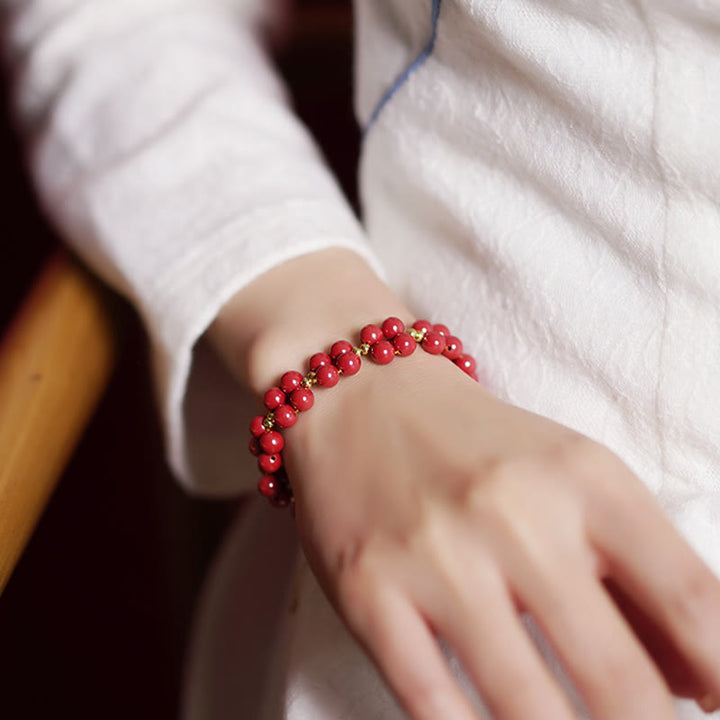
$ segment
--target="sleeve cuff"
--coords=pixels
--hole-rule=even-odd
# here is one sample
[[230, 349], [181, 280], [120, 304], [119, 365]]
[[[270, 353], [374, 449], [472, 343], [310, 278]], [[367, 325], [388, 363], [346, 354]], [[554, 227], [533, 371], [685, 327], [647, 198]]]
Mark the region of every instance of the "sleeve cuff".
[[[322, 229], [314, 219], [317, 209], [305, 204], [297, 207], [269, 210], [242, 220], [241, 225], [226, 228], [214, 244], [214, 251], [193, 262], [187, 262], [163, 284], [162, 297], [156, 297], [145, 304], [144, 316], [151, 335], [154, 371], [165, 432], [168, 462], [181, 484], [191, 493], [208, 497], [229, 497], [253, 489], [257, 480], [257, 470], [247, 450], [247, 424], [257, 410], [256, 399], [233, 378], [202, 337], [225, 303], [251, 281], [271, 268], [298, 256], [334, 247], [343, 247], [358, 253], [382, 277], [380, 265], [363, 240], [360, 229], [348, 235], [348, 211], [343, 207], [336, 220], [345, 232], [341, 235], [328, 232], [334, 224], [328, 214], [328, 206], [323, 204]], [[249, 231], [255, 236], [254, 244], [246, 242]], [[257, 246], [257, 257], [251, 250]]]

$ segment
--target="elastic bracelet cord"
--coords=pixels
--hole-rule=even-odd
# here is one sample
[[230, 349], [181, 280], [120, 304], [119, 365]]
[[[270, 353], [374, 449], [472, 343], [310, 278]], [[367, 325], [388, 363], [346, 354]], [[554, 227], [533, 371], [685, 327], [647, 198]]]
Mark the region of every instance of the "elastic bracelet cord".
[[282, 453], [286, 442], [281, 431], [295, 425], [300, 413], [310, 410], [314, 403], [313, 385], [333, 388], [343, 376], [353, 376], [360, 370], [363, 357], [369, 357], [378, 364], [387, 365], [397, 356], [404, 357], [412, 355], [418, 344], [431, 355], [443, 355], [477, 382], [476, 360], [464, 352], [462, 342], [443, 324], [433, 324], [426, 320], [417, 320], [407, 331], [403, 321], [391, 316], [380, 325], [370, 324], [362, 328], [358, 347], [345, 340], [336, 341], [327, 353], [316, 353], [308, 360], [308, 372], [304, 375], [297, 371], [290, 371], [281, 376], [279, 385], [271, 388], [264, 394], [265, 415], [258, 415], [251, 420], [249, 450], [258, 460], [258, 465], [263, 475], [258, 484], [259, 492], [278, 508], [286, 507], [295, 501], [284, 465]]

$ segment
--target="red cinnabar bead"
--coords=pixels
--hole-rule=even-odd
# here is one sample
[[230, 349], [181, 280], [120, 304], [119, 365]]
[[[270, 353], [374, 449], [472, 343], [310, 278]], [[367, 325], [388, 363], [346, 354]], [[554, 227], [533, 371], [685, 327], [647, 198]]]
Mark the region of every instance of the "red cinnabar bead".
[[354, 352], [346, 352], [335, 358], [335, 364], [338, 370], [349, 376], [355, 374], [360, 370], [361, 364], [360, 358]]
[[279, 407], [274, 411], [275, 421], [278, 427], [283, 428], [287, 428], [291, 427], [296, 423], [297, 419], [296, 413], [290, 405], [284, 404]]
[[330, 356], [335, 360], [340, 356], [353, 350], [352, 344], [345, 340], [341, 340], [334, 343], [331, 348], [330, 352]]
[[422, 348], [430, 354], [435, 355], [442, 353], [445, 348], [445, 337], [431, 329], [426, 335], [422, 342]]
[[324, 366], [331, 365], [332, 361], [331, 357], [325, 353], [316, 353], [310, 358], [309, 363], [309, 369], [316, 372], [319, 368]]
[[275, 473], [282, 466], [282, 462], [280, 454], [261, 454], [258, 459], [258, 464], [262, 472], [269, 474]]
[[259, 445], [263, 452], [270, 455], [281, 452], [284, 447], [284, 438], [278, 431], [269, 431], [260, 437], [259, 441]]
[[471, 356], [467, 354], [462, 354], [455, 360], [455, 364], [459, 367], [465, 372], [470, 375], [475, 373], [476, 367], [477, 367], [475, 359]]
[[390, 363], [394, 358], [394, 354], [395, 350], [391, 342], [387, 340], [380, 340], [371, 347], [370, 354], [375, 362], [382, 365]]
[[447, 326], [446, 326], [442, 324], [435, 324], [433, 327], [434, 331], [446, 337], [451, 335], [450, 331]]
[[428, 332], [433, 330], [433, 325], [429, 321], [420, 319], [416, 321], [412, 326], [414, 330]]
[[383, 330], [378, 325], [370, 324], [361, 329], [361, 343], [372, 345], [384, 338]]
[[289, 394], [301, 385], [303, 378], [302, 373], [295, 371], [289, 371], [282, 376], [280, 384], [281, 389], [287, 394]]
[[264, 404], [269, 410], [273, 410], [286, 402], [286, 397], [284, 392], [279, 387], [273, 387], [264, 394]]
[[460, 357], [463, 351], [463, 346], [461, 341], [456, 336], [445, 336], [445, 348], [443, 351], [444, 356], [451, 360], [455, 360]]
[[249, 442], [249, 449], [251, 453], [255, 456], [259, 455], [261, 451], [261, 446], [256, 437], [252, 437]]
[[265, 431], [263, 424], [264, 419], [265, 419], [263, 415], [259, 415], [254, 417], [250, 424], [250, 431], [253, 436], [257, 438], [261, 436]]
[[319, 385], [330, 388], [335, 386], [339, 380], [339, 375], [337, 369], [331, 365], [325, 365], [316, 370], [316, 378]]
[[404, 332], [405, 326], [401, 319], [394, 317], [390, 317], [385, 320], [382, 325], [382, 331], [386, 339], [391, 340], [400, 333]]
[[277, 496], [279, 488], [276, 478], [272, 475], [265, 475], [260, 480], [258, 484], [258, 490], [263, 496], [271, 500]]
[[393, 341], [394, 350], [401, 356], [406, 356], [410, 355], [415, 351], [417, 343], [412, 336], [404, 332], [396, 336]]
[[306, 411], [313, 407], [314, 401], [314, 396], [311, 390], [306, 388], [300, 387], [291, 394], [289, 399], [292, 406], [299, 411]]

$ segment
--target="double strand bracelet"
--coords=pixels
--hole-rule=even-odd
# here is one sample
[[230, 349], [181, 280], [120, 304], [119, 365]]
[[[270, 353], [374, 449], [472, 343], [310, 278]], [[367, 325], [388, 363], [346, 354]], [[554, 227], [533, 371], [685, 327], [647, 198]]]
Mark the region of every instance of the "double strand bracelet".
[[444, 355], [474, 380], [478, 380], [474, 358], [463, 352], [462, 342], [444, 325], [418, 319], [408, 330], [402, 321], [391, 316], [380, 325], [370, 324], [362, 328], [358, 347], [345, 340], [335, 342], [328, 353], [319, 352], [310, 357], [306, 375], [296, 371], [289, 371], [282, 375], [279, 385], [271, 388], [264, 394], [265, 415], [258, 415], [251, 420], [249, 450], [257, 459], [262, 476], [258, 484], [259, 492], [276, 507], [286, 507], [295, 500], [284, 466], [282, 454], [285, 444], [281, 431], [295, 425], [300, 413], [310, 410], [314, 403], [314, 395], [311, 389], [315, 384], [330, 389], [339, 382], [341, 376], [353, 376], [360, 370], [363, 357], [369, 357], [378, 364], [387, 365], [397, 356], [402, 357], [412, 355], [418, 344], [431, 355]]

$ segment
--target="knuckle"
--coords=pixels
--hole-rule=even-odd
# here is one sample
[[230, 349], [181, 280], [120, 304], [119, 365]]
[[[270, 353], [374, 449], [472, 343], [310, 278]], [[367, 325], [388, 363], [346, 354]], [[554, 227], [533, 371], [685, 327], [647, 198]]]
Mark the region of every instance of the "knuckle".
[[613, 452], [603, 445], [581, 434], [572, 432], [563, 436], [561, 440], [549, 447], [546, 458], [550, 470], [585, 475], [590, 474], [594, 475], [603, 474], [625, 467], [621, 460]]
[[374, 554], [370, 548], [370, 543], [364, 540], [354, 540], [344, 545], [337, 554], [334, 565], [334, 574], [337, 591], [338, 601], [348, 615], [352, 615], [356, 609], [363, 606], [377, 588], [379, 581]]
[[488, 556], [498, 561], [506, 553], [512, 552], [516, 558], [523, 557], [534, 562], [546, 553], [551, 552], [552, 540], [542, 527], [547, 524], [542, 512], [538, 512], [539, 505], [532, 500], [533, 493], [522, 474], [522, 469], [507, 465], [495, 468], [474, 485], [466, 501], [466, 510]]
[[495, 471], [491, 476], [487, 476], [480, 482], [474, 484], [469, 490], [465, 499], [465, 508], [476, 527], [481, 528], [486, 537], [490, 537], [498, 540], [512, 541], [515, 545], [518, 541], [519, 526], [523, 524], [527, 527], [530, 523], [523, 523], [521, 505], [517, 502], [512, 486], [508, 481], [510, 474], [505, 471], [499, 472]]
[[638, 507], [647, 508], [649, 497], [644, 485], [620, 457], [604, 445], [581, 434], [571, 433], [547, 452], [545, 468], [551, 475], [569, 480], [581, 491], [579, 497], [585, 509], [592, 517], [603, 519], [607, 522], [625, 521], [629, 513], [634, 513]]
[[332, 573], [340, 601], [344, 607], [375, 594], [399, 579], [393, 569], [415, 565], [419, 559], [426, 567], [435, 567], [441, 564], [447, 553], [448, 540], [445, 525], [436, 514], [418, 511], [417, 516], [403, 519], [393, 531], [368, 529], [346, 540], [336, 552], [332, 564]]
[[366, 541], [359, 539], [349, 541], [341, 547], [337, 553], [334, 564], [335, 574], [340, 579], [351, 576], [363, 565], [366, 552], [367, 545]]
[[436, 567], [442, 563], [447, 554], [449, 540], [445, 531], [440, 522], [432, 521], [427, 521], [416, 527], [413, 531], [402, 538], [401, 544], [403, 551], [422, 559], [423, 563], [429, 567]]
[[538, 527], [546, 522], [543, 516], [548, 502], [544, 494], [544, 480], [545, 474], [542, 468], [531, 467], [522, 462], [505, 462], [486, 470], [469, 486], [464, 499], [466, 509], [476, 525], [488, 532], [496, 539], [504, 539], [517, 545], [536, 544]]
[[463, 505], [472, 511], [482, 515], [489, 512], [506, 513], [512, 503], [513, 487], [517, 484], [518, 472], [511, 462], [500, 460], [491, 460], [465, 483], [462, 497]]

